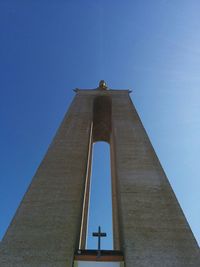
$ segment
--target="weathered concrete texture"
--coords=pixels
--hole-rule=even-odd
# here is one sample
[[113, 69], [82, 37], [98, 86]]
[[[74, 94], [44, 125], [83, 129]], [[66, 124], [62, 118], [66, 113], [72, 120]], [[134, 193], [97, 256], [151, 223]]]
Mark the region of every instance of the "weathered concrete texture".
[[128, 95], [124, 92], [124, 96], [113, 95], [112, 100], [112, 141], [115, 153], [115, 164], [118, 194], [119, 216], [121, 243], [121, 247], [124, 252], [125, 256], [126, 267], [196, 267], [200, 266], [200, 261], [199, 248], [166, 177], [147, 136], [135, 109]]
[[[74, 250], [78, 247], [78, 240], [80, 231], [84, 189], [89, 149], [89, 139], [92, 122], [94, 126], [93, 140], [104, 140], [109, 141], [111, 145], [114, 225], [114, 238], [115, 248], [121, 248], [124, 253], [126, 267], [200, 267], [199, 248], [153, 149], [135, 109], [130, 99], [128, 90], [78, 90], [74, 101], [35, 176], [1, 244], [0, 267], [72, 267]], [[98, 107], [93, 108], [93, 103], [98, 103]], [[105, 96], [95, 101], [100, 96]], [[83, 224], [85, 229], [86, 220]]]
[[73, 259], [74, 251], [77, 246], [79, 236], [81, 219], [82, 205], [89, 140], [89, 136], [91, 121], [91, 103], [89, 98], [77, 95], [74, 100], [57, 133], [45, 157], [36, 173], [34, 178], [1, 244], [0, 251], [0, 267], [71, 267]]

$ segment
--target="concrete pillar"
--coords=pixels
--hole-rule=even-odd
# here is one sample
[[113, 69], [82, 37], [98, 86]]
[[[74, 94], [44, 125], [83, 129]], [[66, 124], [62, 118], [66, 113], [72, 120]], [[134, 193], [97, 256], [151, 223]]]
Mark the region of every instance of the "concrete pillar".
[[81, 218], [85, 180], [87, 168], [90, 131], [92, 115], [92, 104], [89, 97], [77, 94], [41, 164], [38, 169], [28, 190], [24, 197], [8, 230], [0, 245], [0, 267], [72, 267], [74, 252], [78, 247], [81, 224]]
[[114, 148], [114, 161], [116, 177], [118, 203], [119, 225], [121, 248], [124, 253], [126, 267], [195, 267], [200, 266], [199, 249], [197, 244], [186, 220], [175, 196], [162, 168], [151, 144], [129, 96], [128, 92], [124, 91], [122, 95], [112, 94], [112, 141]]

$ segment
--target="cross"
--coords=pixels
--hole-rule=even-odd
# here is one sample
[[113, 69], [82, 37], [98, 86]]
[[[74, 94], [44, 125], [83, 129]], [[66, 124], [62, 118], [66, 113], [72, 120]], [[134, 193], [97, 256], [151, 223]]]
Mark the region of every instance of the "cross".
[[101, 237], [106, 237], [107, 236], [106, 233], [102, 233], [101, 231], [101, 227], [99, 225], [98, 230], [98, 232], [94, 232], [93, 235], [94, 237], [98, 237], [98, 256], [100, 256], [101, 252]]

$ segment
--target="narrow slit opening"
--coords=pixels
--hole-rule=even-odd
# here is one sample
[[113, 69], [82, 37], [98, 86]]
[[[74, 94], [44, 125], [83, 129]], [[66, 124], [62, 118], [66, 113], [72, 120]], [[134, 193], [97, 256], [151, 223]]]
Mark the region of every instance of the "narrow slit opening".
[[90, 198], [89, 202], [88, 219], [88, 223], [86, 249], [98, 249], [98, 238], [94, 237], [92, 233], [98, 232], [98, 228], [100, 225], [102, 233], [106, 233], [107, 236], [101, 238], [101, 250], [113, 250], [113, 234], [112, 211], [111, 174], [110, 161], [110, 145], [105, 142], [97, 142], [93, 144], [92, 170], [91, 173]]

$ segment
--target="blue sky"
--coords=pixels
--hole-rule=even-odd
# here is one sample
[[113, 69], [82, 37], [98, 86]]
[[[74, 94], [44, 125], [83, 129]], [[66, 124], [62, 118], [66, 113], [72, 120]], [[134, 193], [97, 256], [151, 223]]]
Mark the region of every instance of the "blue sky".
[[16, 1], [6, 0], [0, 0], [0, 108], [1, 135], [0, 142], [1, 151], [0, 156], [0, 236], [2, 237], [14, 214], [16, 209], [49, 145], [74, 95], [73, 89], [77, 87], [82, 88], [92, 88], [96, 87], [100, 79], [105, 79], [110, 88], [133, 89], [132, 98], [153, 145], [197, 240], [200, 244], [200, 181], [199, 177], [200, 169], [199, 159], [200, 143], [200, 24], [200, 2], [196, 0], [159, 0], [137, 0], [133, 1], [107, 0], [80, 1], [74, 0], [20, 0]]

